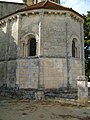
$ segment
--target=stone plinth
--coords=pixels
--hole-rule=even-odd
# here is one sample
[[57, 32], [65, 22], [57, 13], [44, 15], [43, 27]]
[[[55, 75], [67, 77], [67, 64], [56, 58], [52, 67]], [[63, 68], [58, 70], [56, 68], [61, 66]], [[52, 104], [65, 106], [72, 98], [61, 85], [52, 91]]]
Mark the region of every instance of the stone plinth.
[[39, 91], [36, 92], [35, 98], [38, 100], [44, 100], [44, 91], [39, 90]]
[[88, 80], [86, 76], [79, 76], [78, 75], [77, 80], [78, 94], [78, 100], [79, 104], [84, 105], [86, 105], [88, 102]]

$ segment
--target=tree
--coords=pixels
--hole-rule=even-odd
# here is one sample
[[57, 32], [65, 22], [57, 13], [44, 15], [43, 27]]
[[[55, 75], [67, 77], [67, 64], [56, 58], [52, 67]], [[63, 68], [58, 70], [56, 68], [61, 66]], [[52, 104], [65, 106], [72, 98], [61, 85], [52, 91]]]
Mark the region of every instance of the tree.
[[[90, 76], [90, 11], [86, 12], [89, 13], [87, 15], [83, 15], [85, 19], [84, 26], [84, 37], [85, 43], [84, 41], [85, 45], [84, 43], [85, 47], [84, 45], [85, 57], [85, 70], [86, 76], [90, 77], [88, 76]], [[90, 79], [89, 79], [89, 80], [90, 80]]]

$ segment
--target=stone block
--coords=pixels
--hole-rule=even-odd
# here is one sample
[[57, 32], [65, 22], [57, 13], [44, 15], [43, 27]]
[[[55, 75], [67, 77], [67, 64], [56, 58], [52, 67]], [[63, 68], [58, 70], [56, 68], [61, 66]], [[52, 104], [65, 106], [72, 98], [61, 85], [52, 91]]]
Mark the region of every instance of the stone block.
[[79, 76], [78, 75], [77, 80], [78, 94], [78, 102], [81, 104], [87, 105], [88, 101], [88, 81], [87, 77], [83, 76]]
[[38, 100], [44, 100], [44, 91], [40, 91], [38, 90], [35, 94], [35, 98]]

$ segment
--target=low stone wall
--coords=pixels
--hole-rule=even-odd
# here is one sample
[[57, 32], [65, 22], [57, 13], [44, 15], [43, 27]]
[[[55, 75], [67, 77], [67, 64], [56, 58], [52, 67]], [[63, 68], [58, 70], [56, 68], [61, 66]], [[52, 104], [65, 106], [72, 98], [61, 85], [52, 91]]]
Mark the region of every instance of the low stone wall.
[[5, 84], [4, 85], [0, 87], [0, 95], [6, 97], [16, 98], [21, 99], [26, 99], [39, 100], [43, 99], [44, 100], [57, 100], [62, 102], [62, 99], [64, 103], [65, 101], [72, 104], [73, 102], [76, 105], [87, 105], [88, 101], [88, 89], [87, 78], [84, 76], [79, 76], [77, 79], [77, 88], [74, 88], [70, 86], [66, 87], [61, 87], [58, 89], [32, 89], [28, 88], [26, 89], [24, 88], [20, 89], [17, 84], [14, 88], [10, 87], [6, 87], [8, 86]]
[[20, 89], [19, 88], [16, 84], [16, 87], [12, 88], [13, 87], [7, 87], [7, 86], [5, 83], [4, 85], [0, 87], [0, 95], [4, 97], [16, 98], [21, 99], [35, 99], [35, 94], [37, 90], [29, 89], [22, 89], [24, 88]]
[[7, 87], [7, 86], [5, 83], [4, 85], [0, 87], [0, 95], [6, 97], [16, 98], [23, 99], [46, 99], [46, 100], [50, 99], [63, 98], [68, 99], [66, 98], [71, 99], [77, 99], [77, 89], [73, 88], [62, 87], [59, 89], [50, 89], [46, 90], [32, 89], [27, 88], [26, 90], [25, 88], [19, 89], [20, 88], [16, 85], [13, 89], [12, 87]]
[[62, 87], [59, 89], [52, 89], [54, 90], [50, 89], [52, 90], [47, 90], [44, 92], [45, 98], [46, 99], [55, 99], [59, 98], [70, 99], [77, 99], [78, 98], [77, 93], [77, 91], [78, 93], [77, 88], [73, 88], [69, 87], [71, 88], [66, 87]]

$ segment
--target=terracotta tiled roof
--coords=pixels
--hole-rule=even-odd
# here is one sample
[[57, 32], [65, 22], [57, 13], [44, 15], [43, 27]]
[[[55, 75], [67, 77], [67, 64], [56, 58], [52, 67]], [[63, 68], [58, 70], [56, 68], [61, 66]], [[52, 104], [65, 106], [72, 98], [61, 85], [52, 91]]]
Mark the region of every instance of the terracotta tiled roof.
[[57, 10], [64, 10], [69, 9], [58, 4], [51, 1], [42, 1], [42, 2], [29, 6], [28, 7], [21, 10], [22, 11], [23, 10], [27, 10], [40, 9], [44, 9]]
[[[25, 7], [16, 11], [13, 13], [9, 15], [4, 17], [4, 18], [19, 12], [24, 12], [25, 11], [39, 9], [43, 9], [56, 10], [61, 10], [70, 11], [78, 15], [83, 18], [83, 16], [77, 12], [70, 8], [68, 8], [58, 4], [51, 1], [50, 1], [46, 0], [48, 1], [43, 1], [33, 5]], [[1, 19], [3, 19], [2, 17]]]
[[23, 11], [31, 10], [38, 9], [44, 9], [57, 10], [62, 10], [71, 11], [77, 14], [81, 17], [82, 17], [82, 15], [75, 11], [71, 8], [68, 8], [63, 6], [51, 1], [45, 0], [47, 1], [43, 1], [39, 3], [32, 5], [20, 10], [20, 12]]

